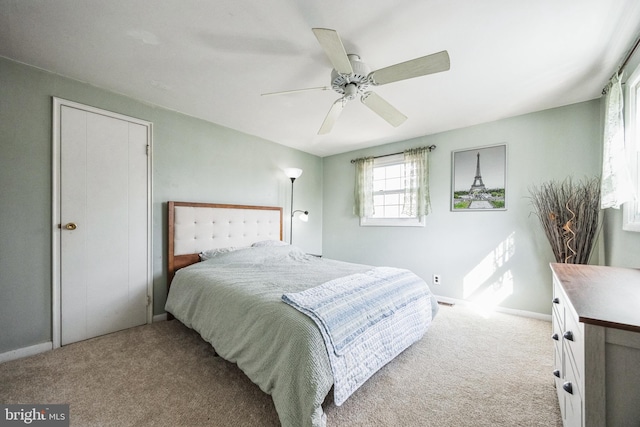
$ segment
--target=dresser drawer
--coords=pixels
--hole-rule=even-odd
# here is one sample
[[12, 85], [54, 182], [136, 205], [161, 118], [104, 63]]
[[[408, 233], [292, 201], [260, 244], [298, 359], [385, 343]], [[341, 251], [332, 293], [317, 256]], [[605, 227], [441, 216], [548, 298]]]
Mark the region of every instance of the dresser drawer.
[[564, 328], [562, 324], [558, 318], [558, 314], [553, 309], [552, 316], [552, 333], [551, 338], [554, 343], [554, 347], [556, 352], [561, 353], [562, 349], [562, 345]]
[[556, 314], [559, 325], [561, 329], [564, 329], [565, 317], [565, 311], [566, 303], [564, 294], [561, 289], [560, 285], [554, 281], [553, 291], [552, 306], [552, 311]]
[[[581, 326], [575, 318], [567, 310], [567, 315], [565, 319], [565, 327], [562, 333], [561, 338], [565, 346], [565, 364], [571, 364], [574, 368], [574, 373], [578, 381], [582, 380], [583, 376], [584, 362], [584, 339]], [[564, 367], [567, 371], [569, 367]], [[568, 372], [564, 373], [568, 376]]]
[[[562, 383], [559, 395], [563, 395], [564, 399], [564, 409], [563, 418], [565, 427], [582, 426], [583, 424], [582, 394], [577, 374], [576, 366], [572, 365], [570, 359], [565, 359], [565, 377]], [[565, 343], [565, 352], [567, 348], [566, 340]], [[559, 401], [563, 401], [561, 397]]]
[[553, 371], [554, 381], [555, 385], [562, 417], [563, 421], [564, 421], [566, 417], [565, 400], [565, 396], [566, 392], [563, 390], [562, 386], [565, 381], [564, 376], [564, 369], [562, 361], [562, 345], [560, 345], [560, 351], [557, 346], [554, 346], [554, 360]]

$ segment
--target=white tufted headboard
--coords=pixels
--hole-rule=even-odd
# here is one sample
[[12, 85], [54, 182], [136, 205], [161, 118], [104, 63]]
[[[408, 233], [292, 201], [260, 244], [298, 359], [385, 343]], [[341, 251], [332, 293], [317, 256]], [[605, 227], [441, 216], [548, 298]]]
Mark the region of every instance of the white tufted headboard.
[[199, 261], [199, 253], [207, 249], [249, 246], [253, 243], [264, 240], [282, 240], [282, 218], [283, 212], [281, 207], [211, 204], [203, 203], [177, 202], [169, 201], [168, 206], [168, 238], [169, 242], [168, 253], [168, 273], [169, 285], [176, 270]]

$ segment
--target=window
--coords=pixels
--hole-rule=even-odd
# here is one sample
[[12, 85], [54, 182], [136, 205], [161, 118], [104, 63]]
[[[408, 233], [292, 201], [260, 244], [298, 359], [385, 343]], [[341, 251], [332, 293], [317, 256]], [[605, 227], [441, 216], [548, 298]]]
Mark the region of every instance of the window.
[[623, 230], [636, 231], [640, 232], [640, 66], [638, 66], [626, 82], [625, 104], [626, 122], [627, 123], [626, 130], [625, 147], [627, 151], [628, 158], [628, 162], [635, 193], [635, 200], [629, 201], [623, 205]]
[[405, 197], [412, 197], [408, 193], [406, 175], [412, 175], [407, 168], [411, 168], [411, 163], [406, 163], [404, 154], [398, 154], [374, 159], [372, 172], [373, 188], [373, 214], [361, 217], [360, 224], [364, 226], [424, 226], [424, 216], [410, 215], [405, 212]]

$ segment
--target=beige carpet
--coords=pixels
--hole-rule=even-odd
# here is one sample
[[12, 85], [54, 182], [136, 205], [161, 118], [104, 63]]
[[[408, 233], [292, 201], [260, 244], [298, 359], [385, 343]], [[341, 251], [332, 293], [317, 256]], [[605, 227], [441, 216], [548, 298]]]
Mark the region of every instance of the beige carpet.
[[[74, 344], [32, 357], [0, 364], [0, 403], [70, 403], [71, 426], [278, 426], [279, 422], [270, 397], [262, 392], [234, 365], [214, 356], [212, 348], [194, 333], [175, 320], [143, 326]], [[328, 427], [379, 426], [475, 426], [562, 426], [552, 374], [551, 324], [547, 322], [497, 313], [485, 317], [468, 308], [443, 306], [426, 336], [377, 373], [341, 406], [337, 408], [329, 398], [325, 406]]]

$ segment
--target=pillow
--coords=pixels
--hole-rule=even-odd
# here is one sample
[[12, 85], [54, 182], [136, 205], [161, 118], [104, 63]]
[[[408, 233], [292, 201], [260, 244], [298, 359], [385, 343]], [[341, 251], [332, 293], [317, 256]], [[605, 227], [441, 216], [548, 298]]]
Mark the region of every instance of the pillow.
[[204, 251], [199, 254], [200, 258], [201, 261], [205, 261], [209, 259], [213, 258], [220, 254], [231, 252], [242, 248], [234, 247], [227, 247], [225, 248], [221, 248], [211, 249]]
[[251, 245], [253, 247], [268, 247], [282, 246], [286, 246], [290, 245], [286, 242], [278, 240], [266, 240], [262, 241], [256, 242]]

